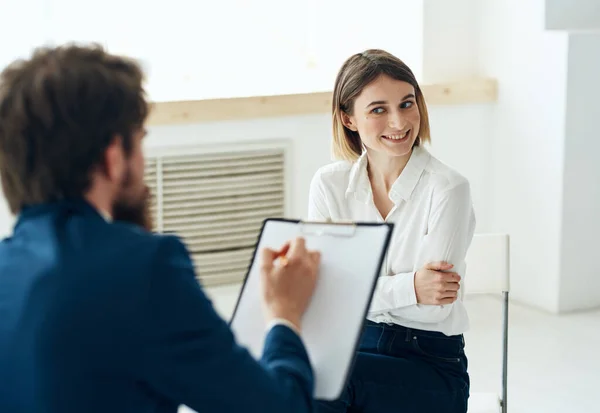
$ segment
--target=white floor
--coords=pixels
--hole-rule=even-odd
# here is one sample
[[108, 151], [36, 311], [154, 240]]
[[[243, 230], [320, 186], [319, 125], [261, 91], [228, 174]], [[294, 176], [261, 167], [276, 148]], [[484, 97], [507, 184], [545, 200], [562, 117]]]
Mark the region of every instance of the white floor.
[[[508, 411], [512, 413], [585, 413], [600, 412], [600, 311], [555, 316], [512, 303], [509, 312]], [[473, 391], [499, 391], [501, 372], [501, 301], [488, 297], [470, 298], [467, 304], [472, 322], [471, 332], [466, 335], [467, 352], [470, 362], [470, 369]]]
[[[508, 411], [512, 413], [587, 413], [600, 412], [600, 311], [556, 316], [511, 303], [510, 310], [508, 385]], [[472, 297], [467, 302], [473, 327], [466, 337], [473, 392], [500, 392], [501, 374], [501, 300], [493, 297]], [[231, 287], [209, 291], [216, 307], [225, 318], [229, 317], [237, 296], [238, 288]]]

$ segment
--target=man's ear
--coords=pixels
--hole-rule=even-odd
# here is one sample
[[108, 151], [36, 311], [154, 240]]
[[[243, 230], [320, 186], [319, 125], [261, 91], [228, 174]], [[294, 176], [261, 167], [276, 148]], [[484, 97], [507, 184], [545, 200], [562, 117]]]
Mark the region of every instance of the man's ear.
[[357, 131], [357, 128], [354, 121], [353, 117], [350, 116], [346, 113], [342, 111], [341, 116], [342, 122], [344, 126], [352, 131]]
[[119, 136], [115, 136], [106, 150], [104, 158], [104, 171], [106, 176], [110, 181], [117, 182], [121, 181], [126, 169], [126, 161], [125, 152], [122, 143], [122, 138]]

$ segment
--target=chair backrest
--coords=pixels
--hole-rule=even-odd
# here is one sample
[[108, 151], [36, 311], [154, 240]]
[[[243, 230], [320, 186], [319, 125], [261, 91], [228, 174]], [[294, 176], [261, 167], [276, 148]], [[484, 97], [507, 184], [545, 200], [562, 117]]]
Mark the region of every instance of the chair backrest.
[[466, 274], [463, 286], [466, 295], [475, 294], [495, 293], [508, 292], [510, 287], [509, 279], [510, 271], [510, 237], [506, 234], [475, 234], [466, 258]]

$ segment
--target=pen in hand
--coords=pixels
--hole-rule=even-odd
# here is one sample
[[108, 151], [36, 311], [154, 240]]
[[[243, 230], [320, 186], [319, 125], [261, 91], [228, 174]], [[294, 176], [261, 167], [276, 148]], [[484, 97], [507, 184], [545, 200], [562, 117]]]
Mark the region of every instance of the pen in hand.
[[281, 249], [277, 254], [276, 259], [280, 260], [279, 261], [279, 265], [283, 267], [287, 266], [288, 262], [287, 254], [289, 250], [290, 246], [289, 242], [288, 241]]

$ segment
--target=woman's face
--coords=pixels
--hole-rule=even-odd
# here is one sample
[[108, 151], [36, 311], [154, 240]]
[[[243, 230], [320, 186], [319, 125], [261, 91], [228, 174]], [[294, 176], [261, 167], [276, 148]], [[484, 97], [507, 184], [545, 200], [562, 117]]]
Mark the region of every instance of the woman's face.
[[393, 79], [385, 75], [381, 75], [363, 89], [354, 102], [353, 115], [342, 114], [342, 119], [345, 126], [353, 131], [357, 131], [367, 151], [372, 151], [394, 157], [410, 155], [413, 145], [419, 134], [420, 122], [420, 113], [416, 101], [416, 94], [413, 86], [406, 82]]

